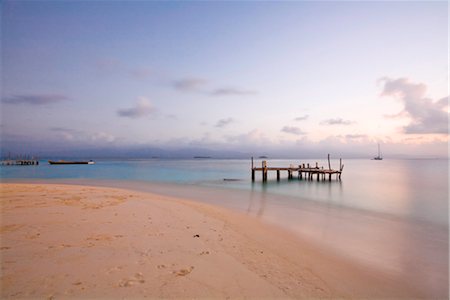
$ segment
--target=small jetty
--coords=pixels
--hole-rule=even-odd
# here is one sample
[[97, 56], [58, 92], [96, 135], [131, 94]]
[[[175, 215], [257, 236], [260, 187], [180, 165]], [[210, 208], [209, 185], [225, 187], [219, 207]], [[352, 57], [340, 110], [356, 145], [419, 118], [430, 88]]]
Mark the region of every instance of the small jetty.
[[328, 169], [325, 169], [322, 165], [320, 168], [317, 162], [316, 162], [315, 166], [311, 166], [309, 163], [305, 164], [305, 163], [297, 165], [291, 165], [287, 167], [267, 167], [267, 161], [262, 161], [262, 167], [254, 167], [253, 156], [252, 158], [251, 173], [252, 181], [255, 181], [255, 172], [262, 172], [262, 181], [266, 182], [268, 178], [268, 172], [271, 171], [276, 172], [276, 177], [278, 182], [280, 179], [280, 173], [283, 171], [287, 172], [287, 179], [293, 179], [295, 174], [297, 175], [298, 179], [312, 180], [316, 179], [318, 181], [322, 180], [326, 180], [331, 181], [333, 175], [335, 174], [336, 180], [341, 180], [341, 176], [344, 166], [342, 163], [342, 159], [338, 160], [340, 161], [339, 169], [335, 170], [331, 168], [330, 157], [328, 153]]
[[20, 155], [15, 157], [11, 157], [10, 155], [6, 158], [2, 158], [0, 164], [0, 165], [5, 166], [11, 166], [18, 165], [22, 166], [31, 165], [39, 165], [39, 161], [38, 158], [31, 156], [24, 155]]

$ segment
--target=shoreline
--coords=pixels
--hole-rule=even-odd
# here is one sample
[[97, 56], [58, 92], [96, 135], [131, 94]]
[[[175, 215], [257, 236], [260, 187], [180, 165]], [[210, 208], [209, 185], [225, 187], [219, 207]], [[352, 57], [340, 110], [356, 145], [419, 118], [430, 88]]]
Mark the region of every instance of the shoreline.
[[[265, 297], [341, 298], [356, 297], [430, 297], [412, 283], [400, 278], [390, 277], [373, 269], [369, 269], [308, 242], [291, 233], [252, 217], [228, 209], [189, 200], [123, 189], [76, 185], [50, 184], [1, 183], [2, 193], [2, 292], [5, 297], [23, 296], [102, 297], [138, 296], [163, 297], [216, 297], [220, 298]], [[71, 271], [80, 264], [88, 268], [92, 265], [104, 271], [92, 278], [93, 270], [87, 275], [86, 270]], [[55, 260], [68, 272], [62, 276], [54, 269], [45, 267], [37, 271], [32, 266], [55, 265]], [[26, 278], [16, 278], [19, 269]], [[101, 254], [111, 258], [104, 262]], [[18, 288], [29, 294], [19, 294]], [[22, 247], [19, 252], [12, 252], [18, 247]], [[81, 214], [86, 221], [78, 219]], [[59, 226], [50, 226], [55, 221]], [[53, 253], [46, 256], [45, 251]], [[45, 280], [53, 282], [46, 285]]]

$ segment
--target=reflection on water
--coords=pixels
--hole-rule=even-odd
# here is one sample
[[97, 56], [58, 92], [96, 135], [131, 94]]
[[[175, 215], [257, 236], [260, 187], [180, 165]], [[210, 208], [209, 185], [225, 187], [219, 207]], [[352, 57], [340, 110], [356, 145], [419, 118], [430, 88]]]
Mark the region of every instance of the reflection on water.
[[[254, 207], [251, 207], [254, 205], [259, 208], [255, 211], [257, 211], [256, 216], [260, 218], [263, 217], [267, 200], [267, 182], [259, 183], [261, 186], [260, 192], [255, 192], [255, 184], [256, 183], [252, 182], [251, 187], [252, 189], [250, 195], [250, 199], [249, 208], [247, 211], [248, 214], [252, 214]], [[258, 200], [254, 201], [255, 197]], [[256, 204], [253, 203], [256, 202]]]
[[[330, 200], [324, 203], [320, 203], [309, 201], [296, 201], [283, 196], [275, 196], [268, 192], [270, 184], [263, 184], [256, 192], [254, 186], [251, 192], [247, 213], [263, 219], [274, 224], [287, 228], [291, 231], [337, 254], [377, 270], [396, 280], [405, 280], [418, 287], [426, 295], [440, 298], [448, 294], [448, 227], [422, 221], [400, 217], [394, 217], [388, 214], [357, 209], [335, 204], [343, 195], [343, 183], [336, 182], [325, 187]], [[318, 191], [318, 186], [310, 185], [314, 193]], [[405, 193], [404, 189], [400, 189], [398, 193]], [[406, 193], [401, 196], [409, 195]], [[396, 191], [397, 187], [392, 190]]]

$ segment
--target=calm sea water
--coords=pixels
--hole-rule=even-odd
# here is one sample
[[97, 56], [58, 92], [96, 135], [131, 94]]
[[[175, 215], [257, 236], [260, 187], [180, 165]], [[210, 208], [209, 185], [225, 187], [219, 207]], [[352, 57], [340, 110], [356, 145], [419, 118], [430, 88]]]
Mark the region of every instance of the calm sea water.
[[[269, 174], [269, 182], [261, 183], [261, 174], [257, 173], [255, 182], [251, 181], [250, 160], [216, 160], [210, 159], [168, 160], [152, 159], [119, 161], [109, 160], [98, 160], [95, 165], [50, 165], [42, 160], [39, 166], [4, 166], [0, 168], [2, 181], [45, 181], [49, 179], [53, 182], [122, 187], [193, 199], [232, 208], [285, 228], [305, 239], [339, 255], [357, 262], [395, 280], [400, 278], [411, 283], [424, 298], [448, 299], [448, 253], [449, 249], [448, 226], [448, 160], [345, 160], [342, 181], [310, 181], [294, 179], [288, 180], [286, 174], [282, 174], [282, 178], [278, 183], [275, 173]], [[309, 163], [315, 165], [316, 160], [299, 160], [268, 160], [268, 166], [288, 166], [292, 164]], [[340, 162], [333, 159], [331, 167], [338, 168]], [[319, 166], [327, 166], [327, 160], [318, 160]], [[223, 179], [239, 179], [236, 181], [228, 181]], [[262, 164], [259, 159], [255, 164]]]
[[[149, 159], [151, 160], [98, 160], [95, 165], [50, 165], [45, 161], [41, 161], [39, 166], [9, 166], [1, 167], [1, 178], [6, 179], [88, 179], [142, 181], [180, 184], [188, 186], [204, 186], [228, 189], [250, 190], [267, 194], [288, 196], [292, 201], [298, 199], [363, 210], [380, 212], [442, 224], [448, 224], [448, 160], [385, 160], [381, 161], [365, 160], [345, 160], [342, 181], [311, 181], [287, 180], [287, 174], [282, 174], [282, 180], [277, 182], [275, 172], [269, 174], [269, 182], [261, 184], [261, 174], [257, 172], [255, 184], [250, 181], [250, 160], [215, 160], [211, 159], [171, 160]], [[302, 160], [268, 160], [268, 166], [289, 166], [290, 164], [309, 163], [313, 165], [317, 160]], [[339, 167], [339, 161], [332, 160], [332, 165], [335, 169]], [[320, 166], [327, 166], [327, 161], [319, 161]], [[255, 165], [260, 165], [261, 160], [255, 160]], [[223, 179], [238, 179], [238, 181], [227, 181]]]

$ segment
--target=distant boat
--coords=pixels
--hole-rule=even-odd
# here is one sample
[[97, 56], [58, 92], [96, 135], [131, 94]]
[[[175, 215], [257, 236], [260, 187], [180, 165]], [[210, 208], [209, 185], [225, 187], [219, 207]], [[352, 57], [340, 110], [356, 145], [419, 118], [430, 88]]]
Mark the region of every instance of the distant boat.
[[381, 154], [380, 145], [378, 142], [378, 155], [372, 159], [375, 160], [383, 160], [383, 158]]
[[59, 165], [76, 164], [95, 164], [95, 162], [91, 160], [87, 161], [63, 161], [65, 160], [54, 161], [48, 160], [49, 164], [54, 165]]

